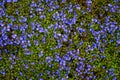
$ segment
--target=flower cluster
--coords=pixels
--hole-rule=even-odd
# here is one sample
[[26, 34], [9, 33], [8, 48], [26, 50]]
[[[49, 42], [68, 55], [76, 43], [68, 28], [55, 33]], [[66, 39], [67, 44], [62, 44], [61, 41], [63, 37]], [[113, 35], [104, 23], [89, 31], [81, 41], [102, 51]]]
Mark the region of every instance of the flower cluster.
[[[31, 74], [37, 77], [37, 79], [42, 80], [50, 79], [61, 80], [68, 80], [71, 78], [76, 80], [81, 79], [90, 80], [99, 78], [99, 75], [95, 74], [95, 71], [98, 65], [93, 64], [99, 60], [101, 60], [99, 62], [103, 60], [107, 60], [106, 52], [110, 52], [108, 50], [108, 46], [111, 46], [111, 44], [115, 44], [115, 48], [116, 47], [120, 46], [120, 25], [118, 25], [117, 21], [115, 21], [111, 20], [112, 16], [106, 15], [104, 21], [100, 21], [98, 17], [92, 17], [87, 15], [92, 11], [90, 7], [92, 3], [92, 1], [91, 0], [86, 2], [88, 6], [87, 10], [83, 10], [81, 5], [79, 4], [74, 4], [70, 3], [66, 4], [66, 0], [62, 0], [61, 5], [60, 7], [59, 2], [58, 0], [38, 0], [38, 2], [37, 2], [33, 0], [29, 3], [30, 12], [29, 10], [29, 16], [20, 15], [16, 17], [11, 15], [7, 14], [6, 9], [4, 4], [7, 3], [15, 2], [16, 3], [20, 1], [18, 0], [8, 0], [4, 1], [4, 0], [0, 2], [0, 18], [4, 19], [5, 20], [0, 20], [0, 60], [3, 60], [4, 57], [1, 56], [5, 54], [6, 53], [10, 53], [9, 60], [10, 64], [9, 69], [10, 67], [10, 70], [16, 69], [15, 67], [20, 61], [22, 67], [21, 67], [19, 73], [18, 71], [18, 75], [22, 76], [26, 75], [26, 79], [32, 80]], [[115, 12], [119, 13], [120, 11], [119, 6], [117, 5], [108, 4], [108, 5], [102, 8], [106, 11], [110, 11], [113, 15]], [[113, 80], [117, 80], [113, 68], [105, 69], [104, 65], [103, 67], [103, 71], [109, 75], [103, 77], [107, 79], [112, 78]], [[7, 69], [5, 68], [0, 69], [0, 74], [5, 75], [6, 75]], [[19, 13], [19, 9], [17, 9], [15, 14], [18, 15]], [[83, 19], [86, 15], [90, 17], [85, 20]], [[103, 17], [103, 14], [100, 14], [101, 17]], [[114, 0], [115, 3], [118, 0]], [[22, 54], [22, 57], [18, 56]], [[88, 22], [87, 19], [91, 21]], [[28, 58], [29, 56], [30, 60], [26, 58]], [[25, 73], [24, 71], [29, 72]], [[29, 73], [30, 70], [30, 75], [27, 73]]]

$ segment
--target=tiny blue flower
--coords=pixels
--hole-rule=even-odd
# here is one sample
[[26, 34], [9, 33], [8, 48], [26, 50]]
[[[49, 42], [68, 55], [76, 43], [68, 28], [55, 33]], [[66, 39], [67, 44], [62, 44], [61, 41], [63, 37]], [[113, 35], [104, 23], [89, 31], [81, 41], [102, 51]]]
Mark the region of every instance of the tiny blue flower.
[[43, 53], [41, 53], [37, 56], [42, 57], [43, 55]]
[[23, 76], [23, 73], [22, 72], [18, 73], [21, 75], [19, 76]]
[[12, 37], [13, 38], [15, 39], [17, 36], [16, 34], [13, 34]]
[[2, 57], [0, 57], [0, 60], [2, 60]]
[[62, 0], [62, 3], [65, 3], [66, 1], [67, 0]]
[[18, 0], [13, 0], [13, 2], [18, 2]]
[[12, 0], [7, 0], [7, 2], [12, 2]]
[[120, 38], [118, 41], [117, 39], [117, 44], [120, 44]]

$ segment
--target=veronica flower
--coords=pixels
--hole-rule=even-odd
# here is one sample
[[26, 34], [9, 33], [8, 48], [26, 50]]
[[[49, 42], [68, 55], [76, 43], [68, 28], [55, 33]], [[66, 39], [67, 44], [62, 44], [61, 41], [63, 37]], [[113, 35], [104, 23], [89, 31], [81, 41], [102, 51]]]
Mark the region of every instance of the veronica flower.
[[120, 9], [116, 12], [119, 13], [120, 13]]
[[120, 38], [118, 41], [117, 39], [117, 44], [120, 44]]
[[43, 78], [39, 78], [39, 80], [45, 80]]
[[33, 0], [32, 3], [31, 2], [30, 7], [36, 7], [37, 5]]
[[25, 54], [28, 55], [32, 54], [33, 53], [28, 50], [30, 49], [25, 49]]
[[52, 57], [46, 57], [46, 62], [49, 63], [53, 60]]
[[7, 40], [8, 38], [8, 36], [6, 35], [4, 35], [3, 40]]
[[7, 0], [7, 2], [12, 2], [12, 0]]
[[61, 65], [65, 66], [66, 65], [66, 61], [64, 60], [60, 60], [60, 65], [63, 66]]
[[38, 31], [41, 33], [45, 32], [43, 27], [40, 27], [39, 29], [38, 27]]
[[29, 63], [32, 65], [33, 65], [36, 63], [34, 62]]
[[62, 0], [62, 3], [65, 3], [66, 1], [67, 0]]
[[13, 0], [13, 2], [18, 2], [18, 0]]
[[73, 9], [71, 8], [67, 11], [69, 12], [73, 12]]
[[112, 4], [108, 4], [108, 7], [112, 7]]
[[17, 36], [16, 34], [13, 34], [12, 37], [13, 38], [15, 39]]
[[76, 27], [76, 30], [78, 30], [79, 34], [82, 35], [82, 33], [86, 31], [86, 30], [79, 27]]
[[115, 10], [116, 9], [112, 8], [111, 7], [110, 12], [115, 12]]
[[27, 20], [27, 18], [22, 16], [21, 15], [19, 21], [22, 22], [26, 22]]
[[0, 75], [1, 74], [5, 75], [6, 73], [5, 69], [3, 69], [0, 71]]
[[55, 25], [51, 24], [52, 25], [48, 26], [48, 29], [50, 29]]
[[34, 43], [37, 47], [39, 44], [38, 40], [35, 40]]
[[47, 17], [44, 15], [39, 15], [41, 16], [38, 18], [42, 19]]
[[[2, 60], [2, 57], [0, 57], [0, 60]], [[0, 52], [1, 54], [1, 50]]]
[[72, 58], [67, 54], [64, 56], [63, 57], [64, 59], [68, 61]]
[[27, 41], [28, 46], [31, 46], [30, 40]]
[[41, 53], [37, 56], [39, 56], [40, 59], [43, 55], [43, 53]]

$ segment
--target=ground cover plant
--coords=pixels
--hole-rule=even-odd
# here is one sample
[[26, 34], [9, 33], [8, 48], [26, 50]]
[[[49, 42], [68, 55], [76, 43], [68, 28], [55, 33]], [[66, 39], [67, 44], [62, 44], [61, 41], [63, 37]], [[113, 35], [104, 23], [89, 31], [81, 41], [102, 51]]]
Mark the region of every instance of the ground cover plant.
[[61, 0], [0, 0], [0, 80], [119, 80], [120, 78], [120, 1], [118, 0]]

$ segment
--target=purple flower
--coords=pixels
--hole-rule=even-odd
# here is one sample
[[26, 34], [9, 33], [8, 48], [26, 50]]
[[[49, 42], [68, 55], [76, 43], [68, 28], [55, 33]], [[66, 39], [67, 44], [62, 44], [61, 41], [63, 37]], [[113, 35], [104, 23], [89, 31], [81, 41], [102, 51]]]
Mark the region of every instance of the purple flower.
[[62, 3], [65, 3], [66, 1], [67, 0], [62, 0]]
[[64, 59], [68, 61], [72, 58], [67, 54], [64, 56], [63, 57]]
[[0, 71], [0, 75], [1, 74], [5, 75], [6, 73], [5, 69], [3, 69]]
[[50, 29], [55, 25], [51, 24], [52, 25], [48, 26], [48, 29]]
[[46, 17], [45, 15], [42, 15], [38, 18], [42, 19]]
[[46, 62], [49, 63], [53, 60], [52, 57], [46, 57]]
[[116, 12], [119, 13], [120, 13], [120, 9]]
[[12, 37], [13, 38], [15, 39], [17, 35], [15, 34], [13, 34]]
[[108, 4], [109, 7], [112, 7], [112, 4]]
[[111, 79], [113, 80], [117, 80], [117, 78], [115, 77], [113, 78]]
[[97, 22], [98, 20], [94, 18], [92, 20], [93, 22]]
[[118, 41], [117, 39], [117, 44], [120, 44], [120, 38]]
[[2, 57], [0, 57], [0, 60], [2, 60]]
[[21, 77], [23, 74], [22, 72], [19, 73]]
[[7, 0], [7, 2], [12, 2], [12, 0]]
[[114, 0], [114, 2], [118, 2], [120, 0]]
[[37, 5], [33, 0], [32, 3], [31, 2], [30, 7], [36, 7]]
[[111, 7], [110, 12], [115, 12], [115, 10], [116, 9], [112, 8]]
[[32, 65], [33, 65], [36, 63], [34, 62], [29, 63]]
[[69, 12], [73, 12], [73, 9], [71, 8], [67, 11]]
[[13, 2], [18, 2], [18, 0], [13, 0]]
[[82, 35], [82, 33], [86, 31], [85, 29], [78, 27], [76, 27], [76, 30], [78, 30], [79, 34]]
[[27, 41], [29, 47], [30, 46], [31, 46], [30, 40]]
[[39, 44], [38, 40], [34, 40], [34, 43], [37, 47]]
[[29, 68], [28, 64], [24, 64], [24, 66], [27, 70]]
[[5, 34], [3, 37], [3, 40], [7, 40], [8, 38], [7, 34], [6, 36]]
[[28, 55], [32, 54], [33, 53], [28, 50], [30, 49], [25, 49], [25, 54]]
[[39, 80], [43, 80], [45, 79], [39, 78]]
[[27, 20], [27, 18], [23, 16], [20, 16], [19, 21], [22, 22], [26, 22]]
[[38, 56], [41, 57], [44, 55], [43, 52], [42, 50]]
[[60, 60], [60, 64], [61, 66], [65, 66], [66, 65], [66, 61], [64, 60]]

